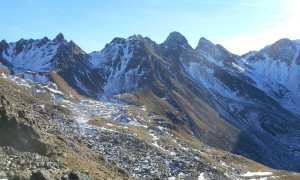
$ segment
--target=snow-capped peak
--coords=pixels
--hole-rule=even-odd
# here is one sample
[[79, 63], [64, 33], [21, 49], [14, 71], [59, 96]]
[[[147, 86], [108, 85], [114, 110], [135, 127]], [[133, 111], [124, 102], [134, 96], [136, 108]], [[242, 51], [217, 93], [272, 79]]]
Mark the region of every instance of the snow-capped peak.
[[289, 39], [285, 38], [286, 39], [281, 39], [277, 41], [273, 44], [266, 47], [260, 51], [260, 53], [264, 53], [274, 60], [277, 60], [284, 61], [288, 64], [292, 63], [293, 58], [294, 60], [295, 55], [298, 51], [298, 49], [296, 43], [295, 43]]
[[115, 37], [110, 43], [106, 44], [104, 48], [100, 51], [95, 51], [89, 54], [91, 56], [90, 61], [93, 65], [95, 68], [99, 68], [105, 64], [111, 61], [119, 61], [121, 56], [126, 56], [127, 53], [132, 54], [135, 49], [139, 49], [143, 47], [146, 42], [150, 47], [157, 45], [155, 42], [148, 38], [144, 38], [140, 35], [133, 35], [125, 39], [126, 38]]
[[21, 40], [15, 43], [9, 43], [9, 45], [7, 49], [2, 53], [2, 57], [10, 64], [14, 66], [16, 68], [20, 68], [30, 70], [44, 70], [48, 69], [50, 65], [50, 61], [56, 53], [57, 49], [60, 46], [56, 42], [50, 41], [37, 40], [32, 42], [32, 43], [25, 40]]
[[245, 59], [249, 73], [245, 74], [255, 80], [258, 85], [262, 89], [268, 94], [276, 99], [279, 99], [285, 107], [295, 107], [296, 111], [299, 111], [300, 99], [299, 91], [300, 89], [300, 46], [294, 41], [287, 39], [281, 39], [257, 52], [251, 52], [243, 56]]
[[[0, 57], [2, 57], [2, 63], [9, 67], [13, 67], [15, 73], [22, 71], [26, 71], [28, 70], [40, 72], [43, 71], [49, 71], [53, 70], [57, 67], [58, 63], [56, 58], [59, 48], [63, 46], [67, 46], [69, 44], [64, 38], [63, 34], [59, 33], [53, 40], [50, 40], [46, 37], [39, 39], [35, 40], [31, 39], [28, 40], [22, 39], [14, 43], [6, 43], [5, 41], [1, 41], [0, 48]], [[67, 48], [63, 48], [62, 51], [68, 50]]]

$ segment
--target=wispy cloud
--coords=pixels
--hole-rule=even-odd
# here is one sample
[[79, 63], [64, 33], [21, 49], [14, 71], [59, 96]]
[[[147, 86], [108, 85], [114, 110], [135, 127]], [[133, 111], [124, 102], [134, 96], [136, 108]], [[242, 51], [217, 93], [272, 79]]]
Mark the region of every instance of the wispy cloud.
[[266, 45], [270, 44], [282, 38], [296, 39], [300, 39], [300, 27], [299, 25], [300, 13], [299, 9], [300, 5], [300, 0], [280, 0], [281, 6], [283, 6], [279, 8], [273, 13], [265, 14], [265, 18], [267, 18], [273, 23], [270, 23], [271, 26], [259, 30], [246, 33], [233, 37], [221, 40], [217, 42], [223, 45], [231, 51], [237, 54], [242, 54], [247, 52], [251, 50], [258, 50], [262, 48]]
[[[269, 44], [270, 44], [282, 37], [281, 36], [278, 32], [280, 32], [280, 30], [274, 29], [270, 30], [266, 30], [243, 35], [236, 37], [231, 38], [217, 42], [218, 43], [222, 45], [227, 49], [233, 53], [241, 55], [250, 51], [251, 50], [258, 50]], [[272, 34], [272, 36], [269, 35]]]
[[267, 16], [268, 18], [275, 19], [283, 19], [288, 18], [284, 15], [280, 14], [271, 14]]
[[231, 38], [219, 41], [218, 43], [221, 44], [230, 51], [237, 54], [241, 55], [250, 51], [251, 50], [259, 50], [265, 46], [273, 43], [281, 38], [298, 39], [300, 38], [299, 33], [299, 28], [296, 28], [288, 25], [284, 25], [284, 26], [263, 30]]

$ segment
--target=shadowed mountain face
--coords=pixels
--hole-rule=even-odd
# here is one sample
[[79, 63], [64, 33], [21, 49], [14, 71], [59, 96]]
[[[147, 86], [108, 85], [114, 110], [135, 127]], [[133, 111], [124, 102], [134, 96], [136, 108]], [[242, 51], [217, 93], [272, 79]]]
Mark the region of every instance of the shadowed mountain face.
[[67, 42], [60, 33], [53, 41], [46, 38], [39, 40], [21, 40], [15, 43], [0, 42], [0, 62], [13, 73], [22, 75], [26, 78], [43, 82], [53, 80], [49, 74], [56, 73], [64, 79], [67, 83], [81, 94], [95, 99], [105, 96], [117, 96], [126, 102], [146, 107], [152, 113], [160, 117], [156, 122], [168, 128], [179, 129], [192, 135], [211, 146], [236, 153], [275, 168], [300, 171], [300, 146], [297, 142], [300, 137], [300, 103], [300, 65], [299, 42], [283, 39], [257, 52], [250, 52], [242, 56], [233, 55], [220, 45], [215, 45], [205, 38], [201, 38], [197, 47], [193, 50], [184, 36], [177, 32], [172, 32], [162, 44], [158, 44], [146, 37], [135, 35], [128, 38], [115, 38], [100, 51], [87, 54], [83, 51], [73, 42]]

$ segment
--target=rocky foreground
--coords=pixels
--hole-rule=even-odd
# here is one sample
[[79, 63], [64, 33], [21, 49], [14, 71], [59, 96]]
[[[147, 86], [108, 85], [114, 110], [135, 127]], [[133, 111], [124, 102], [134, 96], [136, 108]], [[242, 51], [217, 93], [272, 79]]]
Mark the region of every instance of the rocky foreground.
[[[12, 82], [1, 79], [0, 114], [1, 121], [0, 128], [0, 179], [106, 179], [109, 177], [127, 178], [128, 176], [121, 171], [123, 174], [119, 173], [118, 168], [105, 163], [100, 155], [95, 153], [81, 144], [71, 140], [64, 134], [60, 126], [60, 122], [64, 121], [66, 124], [70, 124], [70, 130], [72, 129], [71, 126], [74, 122], [69, 111], [55, 104], [51, 104], [51, 99], [47, 101], [47, 93], [43, 93], [44, 102], [28, 94], [28, 91]], [[74, 136], [79, 135], [74, 132]]]

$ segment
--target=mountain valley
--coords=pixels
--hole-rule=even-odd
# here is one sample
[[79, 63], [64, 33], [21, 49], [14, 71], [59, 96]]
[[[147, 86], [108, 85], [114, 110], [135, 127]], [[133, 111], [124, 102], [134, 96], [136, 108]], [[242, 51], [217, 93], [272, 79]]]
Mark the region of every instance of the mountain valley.
[[192, 48], [184, 36], [177, 32], [172, 32], [163, 43], [159, 44], [147, 37], [136, 35], [126, 38], [115, 38], [100, 51], [87, 53], [72, 41], [67, 41], [61, 33], [52, 40], [47, 38], [23, 40], [10, 44], [3, 39], [0, 44], [0, 135], [0, 179], [54, 179], [169, 179], [247, 179], [251, 178], [290, 179], [299, 179], [300, 165], [300, 81], [300, 42], [296, 40], [282, 39], [258, 51], [253, 51], [241, 56], [230, 53], [223, 46], [214, 44], [205, 38], [200, 38], [197, 48]]

